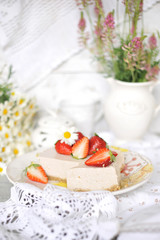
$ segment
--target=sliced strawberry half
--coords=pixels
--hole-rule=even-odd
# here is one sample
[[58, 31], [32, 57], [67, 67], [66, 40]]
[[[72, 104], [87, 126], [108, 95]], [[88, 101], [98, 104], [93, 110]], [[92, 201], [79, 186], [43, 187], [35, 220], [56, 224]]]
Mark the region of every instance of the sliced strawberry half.
[[78, 159], [82, 159], [86, 157], [87, 157], [89, 149], [89, 139], [87, 137], [83, 137], [72, 146], [72, 155], [73, 157]]
[[55, 147], [56, 151], [61, 154], [67, 155], [71, 155], [72, 151], [72, 147], [64, 142], [62, 144], [60, 139], [57, 143], [56, 141]]
[[94, 135], [96, 136], [92, 136], [90, 139], [89, 144], [89, 155], [93, 154], [97, 151], [104, 148], [107, 148], [107, 145], [105, 141], [96, 134]]
[[25, 169], [27, 177], [31, 180], [34, 181], [46, 184], [47, 182], [48, 184], [48, 178], [44, 170], [41, 165], [32, 163], [32, 164]]
[[89, 166], [102, 167], [106, 167], [111, 164], [113, 160], [112, 161], [111, 151], [109, 149], [105, 148], [103, 149], [101, 149], [94, 154], [87, 160], [86, 159], [85, 164]]

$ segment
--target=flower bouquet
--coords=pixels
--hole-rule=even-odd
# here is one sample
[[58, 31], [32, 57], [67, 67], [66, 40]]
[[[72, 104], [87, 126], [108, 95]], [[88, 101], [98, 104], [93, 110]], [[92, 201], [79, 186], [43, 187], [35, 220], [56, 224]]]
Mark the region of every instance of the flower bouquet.
[[[160, 60], [158, 58], [159, 51], [158, 42], [160, 35], [158, 32], [149, 36], [144, 33], [143, 14], [143, 0], [123, 0], [122, 3], [124, 7], [124, 22], [119, 21], [119, 13], [118, 11], [119, 1], [117, 0], [117, 6], [115, 11], [105, 13], [102, 1], [100, 0], [78, 0], [76, 1], [81, 13], [79, 24], [78, 23], [81, 44], [91, 51], [94, 57], [101, 65], [104, 73], [106, 73], [108, 78], [108, 82], [111, 86], [110, 90], [105, 101], [104, 114], [106, 120], [110, 128], [113, 132], [117, 140], [124, 141], [141, 139], [149, 127], [154, 117], [160, 110], [160, 106], [157, 107], [156, 101], [151, 91], [157, 82], [155, 81], [158, 77]], [[87, 29], [87, 23], [89, 26]]]
[[[96, 60], [100, 62], [104, 72], [116, 79], [127, 82], [144, 82], [154, 80], [156, 80], [159, 72], [159, 64], [160, 60], [158, 59], [159, 50], [157, 42], [159, 37], [159, 33], [155, 34], [151, 34], [151, 36], [147, 37], [144, 32], [143, 21], [143, 0], [123, 0], [125, 11], [124, 20], [122, 26], [119, 22], [118, 3], [120, 2], [117, 0], [117, 7], [116, 11], [113, 11], [106, 14], [104, 11], [103, 5], [101, 0], [76, 0], [78, 6], [80, 10], [81, 14], [80, 20], [78, 25], [81, 44], [90, 50]], [[92, 7], [94, 10], [94, 18], [90, 15]], [[87, 22], [89, 25], [89, 33], [86, 29]]]
[[6, 165], [13, 159], [18, 156], [24, 153], [33, 149], [33, 146], [31, 138], [31, 134], [33, 125], [34, 117], [36, 113], [37, 109], [34, 98], [29, 98], [24, 94], [21, 93], [17, 90], [13, 88], [12, 79], [11, 81], [12, 69], [5, 66], [1, 72], [0, 95], [0, 174], [4, 173]]

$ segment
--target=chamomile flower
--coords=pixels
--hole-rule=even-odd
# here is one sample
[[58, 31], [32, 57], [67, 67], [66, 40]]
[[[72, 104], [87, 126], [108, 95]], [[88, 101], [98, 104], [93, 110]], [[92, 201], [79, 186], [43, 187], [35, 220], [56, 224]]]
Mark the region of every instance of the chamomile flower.
[[4, 126], [2, 132], [1, 136], [3, 141], [6, 142], [10, 142], [12, 140], [12, 136], [11, 129], [10, 128], [5, 126], [5, 128]]
[[3, 124], [5, 123], [0, 121], [0, 137], [3, 132], [3, 129], [5, 125]]
[[33, 148], [33, 144], [32, 139], [30, 134], [26, 134], [23, 139], [23, 143], [25, 147], [26, 150], [29, 151], [33, 150], [34, 146]]
[[33, 99], [29, 101], [28, 107], [31, 111], [32, 110], [36, 107], [36, 102], [34, 98]]
[[24, 153], [33, 149], [33, 145], [31, 139], [31, 131], [32, 129], [34, 116], [37, 111], [36, 103], [34, 99], [29, 98], [24, 94], [23, 94], [18, 91], [13, 89], [10, 93], [9, 100], [2, 103], [0, 103], [0, 162], [7, 163], [12, 160], [16, 157]]
[[1, 102], [0, 107], [0, 111], [1, 121], [6, 121], [11, 115], [11, 106], [9, 102], [7, 100], [6, 102], [2, 104]]
[[17, 106], [20, 108], [24, 108], [27, 104], [27, 100], [25, 96], [23, 95], [19, 95], [17, 99], [16, 100]]
[[2, 175], [6, 174], [6, 164], [2, 162], [0, 162], [0, 175]]
[[62, 127], [59, 132], [59, 134], [58, 139], [62, 141], [60, 142], [64, 142], [69, 145], [73, 145], [78, 138], [78, 133], [77, 135], [75, 127], [65, 128], [67, 127]]
[[4, 151], [3, 154], [0, 150], [0, 162], [5, 162], [6, 163], [9, 157]]
[[13, 101], [17, 101], [17, 99], [19, 99], [21, 95], [20, 92], [19, 93], [16, 89], [12, 89], [11, 93], [10, 94], [10, 100]]
[[12, 116], [15, 121], [16, 121], [20, 120], [23, 116], [23, 114], [22, 109], [17, 106], [17, 107], [14, 108], [13, 112], [13, 116]]
[[11, 152], [10, 144], [9, 143], [7, 144], [1, 144], [0, 147], [0, 155], [4, 155], [2, 156], [6, 155], [9, 155]]
[[24, 147], [23, 143], [18, 142], [14, 142], [11, 146], [11, 154], [14, 159], [16, 157], [23, 154], [24, 152]]
[[10, 99], [13, 100], [14, 100], [18, 97], [16, 95], [16, 91], [14, 90], [12, 90], [10, 95]]

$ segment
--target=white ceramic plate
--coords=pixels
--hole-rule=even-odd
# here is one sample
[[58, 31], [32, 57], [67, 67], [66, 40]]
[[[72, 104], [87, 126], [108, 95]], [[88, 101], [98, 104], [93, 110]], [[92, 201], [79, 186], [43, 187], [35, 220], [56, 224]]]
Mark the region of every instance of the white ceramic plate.
[[[147, 182], [150, 179], [153, 169], [152, 165], [149, 159], [137, 153], [136, 153], [128, 151], [124, 152], [125, 160], [125, 166], [121, 174], [122, 174], [121, 189], [117, 191], [114, 191], [113, 194], [116, 195], [128, 192], [137, 188], [141, 186]], [[35, 151], [30, 153], [29, 153], [22, 156], [16, 159], [9, 163], [9, 164], [6, 171], [9, 181], [13, 183], [18, 182], [24, 182], [32, 184], [42, 189], [43, 189], [45, 185], [31, 181], [25, 176], [23, 170], [32, 162], [38, 162], [37, 158], [36, 157], [37, 152]], [[50, 181], [50, 183], [54, 184], [56, 182]], [[55, 184], [61, 186], [61, 182], [60, 184]]]

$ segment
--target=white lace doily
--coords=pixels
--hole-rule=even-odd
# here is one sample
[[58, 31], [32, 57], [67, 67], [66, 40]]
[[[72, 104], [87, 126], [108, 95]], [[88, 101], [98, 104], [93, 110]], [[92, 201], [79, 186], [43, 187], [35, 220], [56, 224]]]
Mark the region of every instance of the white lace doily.
[[68, 240], [95, 239], [99, 239], [104, 240], [109, 239], [117, 233], [118, 228], [118, 224], [114, 217], [116, 216], [117, 206], [117, 202], [113, 195], [109, 192], [100, 191], [85, 193], [80, 193], [72, 192], [62, 188], [50, 185], [49, 185], [42, 191], [35, 187], [28, 184], [22, 184], [18, 183], [12, 188], [11, 195], [11, 199], [5, 203], [0, 204], [0, 240], [34, 239], [35, 240], [40, 239], [51, 240], [55, 239], [60, 240], [64, 239]]

